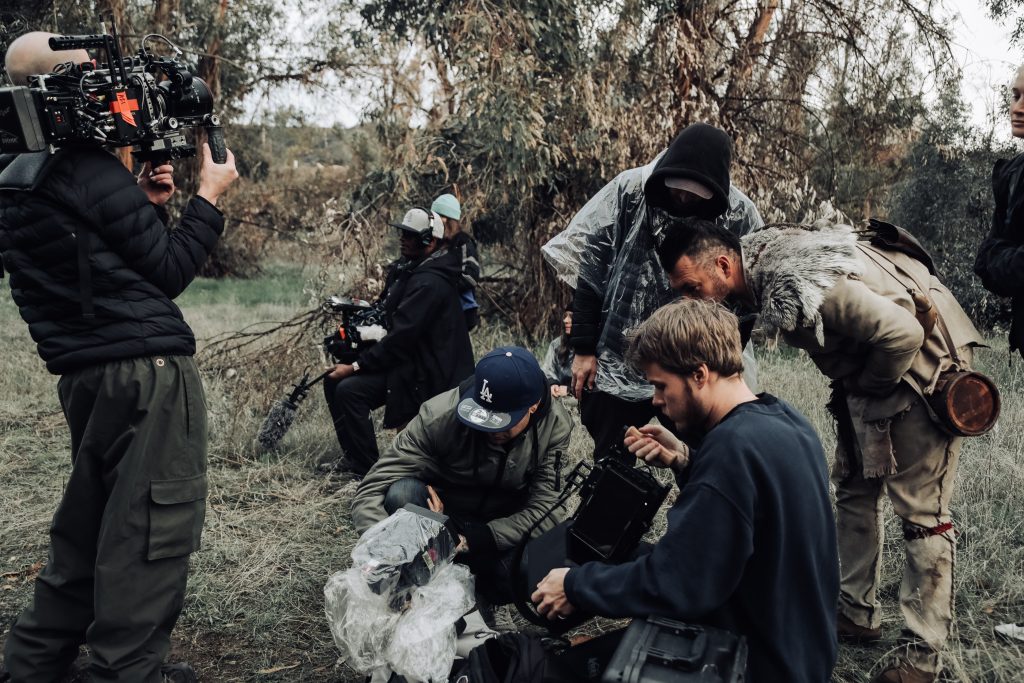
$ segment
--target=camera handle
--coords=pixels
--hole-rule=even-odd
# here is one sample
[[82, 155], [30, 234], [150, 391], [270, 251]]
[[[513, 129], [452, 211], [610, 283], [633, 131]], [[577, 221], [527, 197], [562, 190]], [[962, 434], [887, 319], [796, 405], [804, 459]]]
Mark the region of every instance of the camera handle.
[[204, 117], [203, 124], [206, 131], [211, 152], [211, 157], [214, 162], [218, 164], [222, 164], [226, 163], [227, 153], [223, 129], [219, 117], [213, 114], [209, 114]]

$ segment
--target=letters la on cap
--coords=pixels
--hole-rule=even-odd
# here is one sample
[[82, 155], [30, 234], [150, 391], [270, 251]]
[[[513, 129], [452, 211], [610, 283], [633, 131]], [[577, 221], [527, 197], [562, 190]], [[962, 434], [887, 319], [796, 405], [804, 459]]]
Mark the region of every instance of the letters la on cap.
[[531, 406], [541, 400], [546, 389], [546, 383], [538, 363], [531, 353], [520, 347], [498, 347], [483, 357], [476, 366], [474, 384], [463, 390], [457, 411], [460, 421], [474, 429], [486, 432], [498, 432], [507, 430], [522, 420]]

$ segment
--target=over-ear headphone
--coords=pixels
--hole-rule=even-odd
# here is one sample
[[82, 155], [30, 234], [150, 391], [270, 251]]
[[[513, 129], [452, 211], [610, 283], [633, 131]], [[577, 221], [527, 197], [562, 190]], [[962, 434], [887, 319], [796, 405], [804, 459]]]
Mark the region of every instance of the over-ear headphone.
[[433, 238], [433, 227], [432, 229], [435, 213], [431, 210], [421, 206], [417, 206], [413, 208], [419, 209], [425, 212], [428, 218], [428, 228], [420, 233], [420, 241], [423, 246], [429, 246]]

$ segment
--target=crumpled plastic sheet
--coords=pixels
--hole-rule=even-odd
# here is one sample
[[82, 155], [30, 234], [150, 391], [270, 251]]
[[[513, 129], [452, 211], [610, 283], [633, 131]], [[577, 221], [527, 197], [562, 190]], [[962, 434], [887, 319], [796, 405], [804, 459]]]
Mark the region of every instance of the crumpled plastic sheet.
[[358, 568], [364, 580], [373, 592], [389, 596], [392, 603], [416, 586], [425, 584], [445, 563], [450, 563], [455, 556], [457, 542], [446, 528], [438, 521], [401, 509], [368, 529], [358, 541], [351, 554], [354, 568]]
[[378, 668], [386, 666], [385, 652], [401, 613], [389, 607], [389, 597], [372, 592], [356, 567], [334, 574], [329, 578], [324, 590], [325, 598], [325, 610], [334, 641], [343, 659], [355, 670], [367, 674]]
[[410, 607], [397, 622], [386, 655], [386, 662], [396, 673], [409, 679], [441, 683], [447, 682], [456, 654], [456, 636], [454, 624], [460, 617], [471, 609], [474, 603], [474, 579], [467, 567], [451, 564], [441, 569], [428, 584], [413, 591]]
[[[624, 361], [625, 333], [646, 319], [657, 309], [675, 298], [655, 251], [672, 216], [658, 209], [647, 209], [642, 187], [656, 163], [656, 159], [647, 165], [622, 172], [589, 200], [570, 222], [567, 228], [541, 247], [544, 258], [559, 278], [575, 290], [582, 281], [603, 298], [604, 323], [597, 345], [599, 366], [596, 384], [599, 390], [633, 401], [645, 400], [653, 396], [653, 389], [636, 370]], [[716, 222], [741, 236], [763, 226], [763, 220], [752, 202], [734, 186], [729, 188], [729, 208]]]
[[473, 577], [465, 567], [452, 564], [456, 545], [449, 531], [439, 522], [405, 510], [400, 510], [367, 530], [352, 550], [352, 567], [330, 576], [324, 590], [326, 614], [335, 643], [345, 661], [355, 670], [365, 674], [390, 669], [417, 680], [444, 681], [456, 656], [454, 623], [474, 602]]

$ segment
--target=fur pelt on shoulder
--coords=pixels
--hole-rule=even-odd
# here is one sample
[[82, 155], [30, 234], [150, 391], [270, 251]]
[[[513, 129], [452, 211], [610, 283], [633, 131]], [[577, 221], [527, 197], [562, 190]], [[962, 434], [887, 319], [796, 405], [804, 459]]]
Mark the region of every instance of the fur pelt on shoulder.
[[759, 308], [759, 324], [769, 339], [776, 339], [780, 331], [792, 331], [800, 327], [812, 327], [820, 344], [825, 341], [819, 309], [827, 292], [842, 278], [861, 275], [864, 271], [856, 253], [856, 234], [851, 226], [818, 220], [814, 225], [769, 226], [742, 237], [744, 276]]

